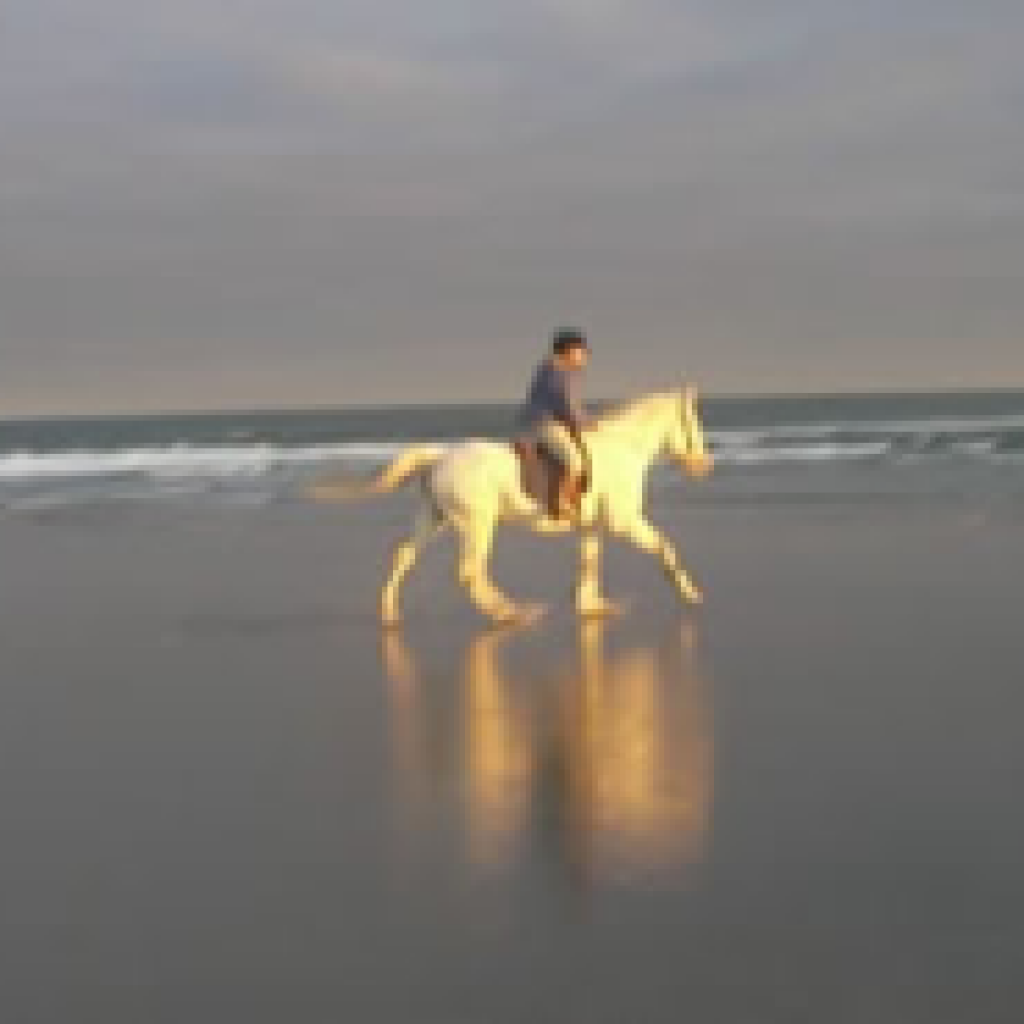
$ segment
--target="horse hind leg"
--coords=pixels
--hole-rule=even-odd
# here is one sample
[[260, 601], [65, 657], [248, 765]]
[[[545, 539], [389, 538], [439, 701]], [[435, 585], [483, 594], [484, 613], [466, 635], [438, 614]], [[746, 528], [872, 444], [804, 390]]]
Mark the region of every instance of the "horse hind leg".
[[489, 560], [492, 547], [495, 523], [493, 519], [476, 519], [459, 525], [460, 544], [457, 561], [457, 579], [479, 611], [494, 621], [499, 623], [530, 622], [540, 617], [545, 610], [542, 605], [519, 605], [515, 603], [493, 584], [489, 576]]
[[392, 551], [389, 574], [380, 594], [380, 619], [385, 624], [394, 624], [400, 621], [400, 593], [403, 583], [415, 564], [423, 548], [445, 528], [445, 519], [434, 508], [424, 508], [418, 514], [412, 534], [395, 545]]

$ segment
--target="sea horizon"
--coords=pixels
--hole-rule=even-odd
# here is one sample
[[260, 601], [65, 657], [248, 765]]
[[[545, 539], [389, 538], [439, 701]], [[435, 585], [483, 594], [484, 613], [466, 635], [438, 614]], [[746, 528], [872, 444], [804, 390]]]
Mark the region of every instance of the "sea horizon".
[[[489, 399], [478, 401], [439, 401], [315, 402], [299, 404], [226, 404], [203, 406], [170, 406], [148, 409], [74, 410], [4, 413], [0, 408], [0, 424], [66, 420], [124, 419], [255, 414], [264, 415], [341, 412], [346, 411], [515, 408], [519, 402], [514, 399]], [[888, 399], [957, 396], [1024, 396], [1024, 383], [1001, 385], [948, 385], [905, 387], [838, 388], [795, 390], [719, 390], [703, 387], [695, 381], [702, 401], [721, 402], [820, 399]], [[614, 395], [596, 395], [587, 403], [599, 409], [644, 394], [643, 388], [636, 391]], [[671, 384], [660, 387], [650, 387], [647, 391], [667, 390]]]

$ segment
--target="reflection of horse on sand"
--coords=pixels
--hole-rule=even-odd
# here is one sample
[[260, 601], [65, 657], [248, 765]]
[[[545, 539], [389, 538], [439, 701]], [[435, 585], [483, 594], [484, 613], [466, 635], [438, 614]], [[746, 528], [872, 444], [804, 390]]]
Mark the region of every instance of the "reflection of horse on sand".
[[393, 766], [404, 813], [419, 811], [419, 823], [438, 797], [460, 796], [469, 860], [480, 865], [507, 865], [528, 841], [556, 847], [557, 859], [579, 879], [622, 870], [648, 870], [701, 858], [709, 832], [713, 784], [713, 746], [706, 678], [700, 670], [695, 626], [686, 623], [670, 644], [630, 647], [606, 657], [604, 620], [593, 619], [579, 625], [577, 668], [552, 679], [507, 672], [501, 650], [517, 631], [488, 631], [466, 646], [448, 713], [437, 716], [436, 706], [451, 700], [451, 687], [439, 676], [427, 682], [398, 632], [385, 633], [382, 650], [389, 687]]
[[[425, 499], [412, 534], [394, 548], [389, 574], [380, 596], [380, 616], [389, 624], [400, 619], [400, 589], [427, 542], [452, 527], [458, 538], [457, 578], [480, 611], [497, 622], [532, 621], [544, 610], [538, 605], [516, 605], [491, 582], [488, 568], [495, 530], [500, 520], [512, 518], [527, 523], [536, 533], [565, 533], [574, 528], [571, 521], [553, 520], [522, 487], [519, 465], [513, 447], [505, 442], [473, 440], [450, 446], [416, 445], [405, 450], [371, 482], [357, 485], [327, 480], [314, 484], [309, 491], [314, 500], [327, 501], [387, 492], [414, 478], [422, 481]], [[683, 602], [698, 603], [702, 595], [680, 563], [674, 547], [644, 515], [643, 500], [647, 472], [656, 460], [667, 455], [692, 475], [704, 475], [711, 467], [693, 388], [651, 394], [603, 416], [584, 434], [590, 462], [590, 488], [582, 498], [578, 525], [581, 535], [578, 577], [575, 592], [575, 606], [582, 615], [600, 615], [616, 610], [600, 593], [599, 568], [601, 531], [610, 532], [656, 557]]]

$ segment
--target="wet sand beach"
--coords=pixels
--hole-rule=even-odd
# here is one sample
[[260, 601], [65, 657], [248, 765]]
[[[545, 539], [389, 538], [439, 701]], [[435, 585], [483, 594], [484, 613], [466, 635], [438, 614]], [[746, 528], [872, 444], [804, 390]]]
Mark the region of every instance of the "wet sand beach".
[[409, 497], [343, 509], [283, 502], [243, 513], [217, 506], [101, 504], [7, 516], [0, 521], [0, 813], [0, 1020], [18, 1024], [393, 1021], [438, 1022], [1018, 1022], [1024, 1015], [1024, 864], [1021, 592], [1024, 528], [1018, 505], [986, 500], [916, 501], [703, 501], [693, 488], [654, 494], [653, 515], [671, 534], [709, 599], [697, 612], [680, 609], [653, 564], [612, 544], [604, 573], [611, 596], [633, 598], [624, 618], [580, 626], [566, 602], [575, 557], [570, 544], [512, 533], [499, 539], [494, 575], [513, 593], [552, 601], [550, 615], [530, 630], [491, 631], [455, 590], [447, 541], [429, 550], [408, 588], [405, 625], [382, 634], [372, 612], [388, 546], [407, 525]]

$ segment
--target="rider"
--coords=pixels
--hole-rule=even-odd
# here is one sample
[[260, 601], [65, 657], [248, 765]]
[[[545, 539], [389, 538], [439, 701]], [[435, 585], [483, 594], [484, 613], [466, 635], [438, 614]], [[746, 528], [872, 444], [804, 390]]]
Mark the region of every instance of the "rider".
[[587, 467], [581, 432], [588, 425], [588, 418], [577, 395], [576, 378], [589, 360], [589, 346], [584, 332], [571, 328], [561, 328], [553, 334], [551, 353], [536, 370], [526, 402], [521, 410], [521, 422], [533, 435], [539, 448], [561, 468], [551, 497], [550, 510], [555, 517], [574, 515], [581, 482]]

